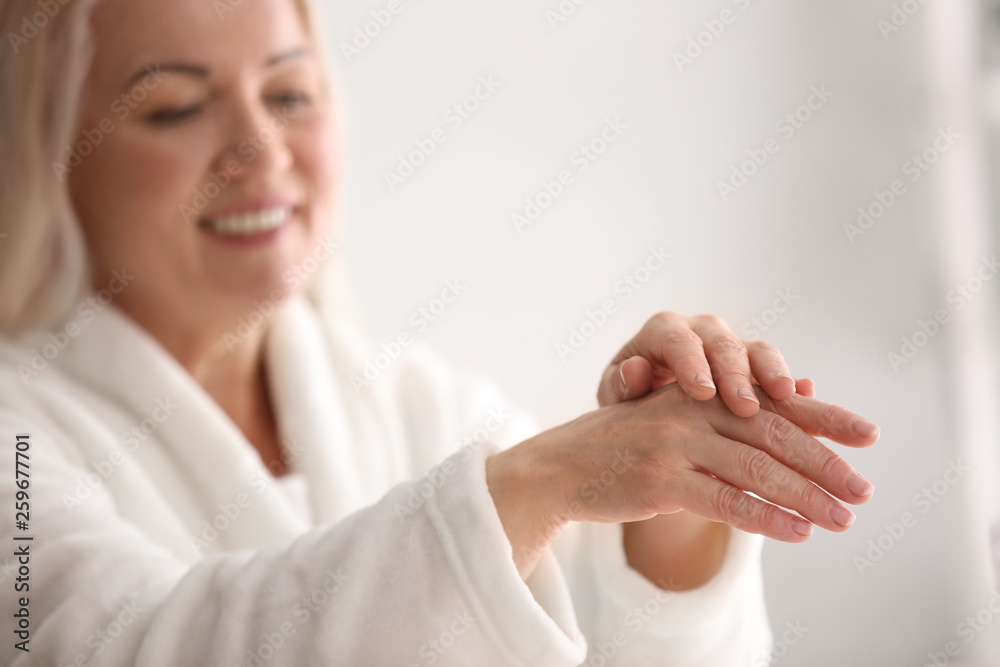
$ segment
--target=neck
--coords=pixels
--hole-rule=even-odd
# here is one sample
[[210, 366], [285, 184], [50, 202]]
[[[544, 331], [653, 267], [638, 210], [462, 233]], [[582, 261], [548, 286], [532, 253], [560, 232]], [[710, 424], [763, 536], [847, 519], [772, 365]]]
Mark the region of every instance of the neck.
[[[250, 313], [235, 313], [218, 308], [195, 309], [183, 304], [176, 307], [164, 307], [163, 301], [147, 298], [117, 303], [119, 307], [155, 338], [190, 374], [239, 429], [259, 453], [264, 463], [275, 476], [287, 471], [268, 389], [264, 356], [266, 334], [270, 321], [265, 319], [259, 326], [237, 329], [235, 322], [246, 321]], [[159, 303], [161, 308], [147, 308], [148, 303]]]
[[213, 318], [186, 307], [146, 309], [143, 304], [157, 301], [143, 298], [139, 303], [121, 302], [116, 304], [157, 340], [237, 423], [251, 411], [261, 407], [261, 397], [266, 398], [266, 379], [264, 371], [264, 344], [268, 321], [247, 330], [237, 330], [238, 316], [228, 312]]

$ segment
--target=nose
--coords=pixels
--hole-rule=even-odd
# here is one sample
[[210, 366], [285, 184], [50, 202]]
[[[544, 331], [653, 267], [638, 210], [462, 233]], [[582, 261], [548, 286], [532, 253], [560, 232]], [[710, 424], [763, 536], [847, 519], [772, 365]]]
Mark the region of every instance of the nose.
[[285, 131], [288, 123], [259, 100], [246, 99], [232, 105], [222, 122], [228, 127], [224, 127], [225, 149], [220, 152], [218, 167], [229, 169], [234, 160], [239, 166], [235, 181], [266, 180], [270, 177], [288, 170], [292, 166], [293, 156], [286, 140]]

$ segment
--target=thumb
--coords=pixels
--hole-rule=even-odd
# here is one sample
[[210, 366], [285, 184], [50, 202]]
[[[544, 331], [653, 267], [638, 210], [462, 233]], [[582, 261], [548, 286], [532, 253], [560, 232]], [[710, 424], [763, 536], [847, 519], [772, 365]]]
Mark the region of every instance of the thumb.
[[603, 407], [625, 401], [643, 397], [652, 390], [653, 382], [653, 371], [651, 363], [642, 356], [633, 356], [617, 364], [609, 365], [602, 378], [597, 395], [599, 406]]

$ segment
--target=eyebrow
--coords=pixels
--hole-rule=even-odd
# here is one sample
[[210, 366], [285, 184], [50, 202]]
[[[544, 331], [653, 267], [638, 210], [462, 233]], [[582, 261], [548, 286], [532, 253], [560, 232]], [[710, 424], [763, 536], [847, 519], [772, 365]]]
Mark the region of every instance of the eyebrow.
[[[208, 68], [204, 66], [181, 62], [162, 62], [148, 64], [133, 74], [123, 86], [123, 90], [129, 89], [146, 76], [156, 73], [171, 72], [184, 74], [198, 78], [207, 79], [210, 73]], [[266, 61], [265, 67], [273, 67], [292, 59], [308, 56], [312, 53], [308, 47], [300, 47], [272, 57]]]

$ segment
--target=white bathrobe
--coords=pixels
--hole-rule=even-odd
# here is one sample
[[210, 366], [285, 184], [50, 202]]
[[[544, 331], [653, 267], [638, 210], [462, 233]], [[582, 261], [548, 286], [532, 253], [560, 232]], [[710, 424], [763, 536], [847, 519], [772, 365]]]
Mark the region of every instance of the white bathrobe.
[[[537, 432], [535, 425], [486, 383], [449, 369], [426, 351], [410, 347], [366, 387], [351, 380], [378, 351], [345, 325], [324, 322], [305, 297], [293, 297], [280, 308], [266, 338], [266, 365], [279, 431], [292, 459], [290, 467], [308, 480], [309, 524], [235, 425], [181, 366], [150, 336], [114, 306], [92, 316], [78, 315], [70, 334], [0, 342], [0, 534], [4, 556], [0, 556], [0, 664], [27, 665], [421, 666], [426, 665], [500, 666], [653, 665], [695, 666], [764, 665], [770, 640], [762, 593], [759, 537], [733, 531], [723, 568], [707, 586], [685, 593], [664, 593], [626, 565], [619, 526], [576, 524], [567, 529], [526, 583], [521, 581], [485, 482], [484, 458]], [[14, 528], [15, 435], [29, 434], [30, 519], [27, 531]], [[15, 648], [14, 617], [27, 597], [30, 653]], [[13, 551], [28, 544], [28, 592], [14, 593], [20, 565]]]

